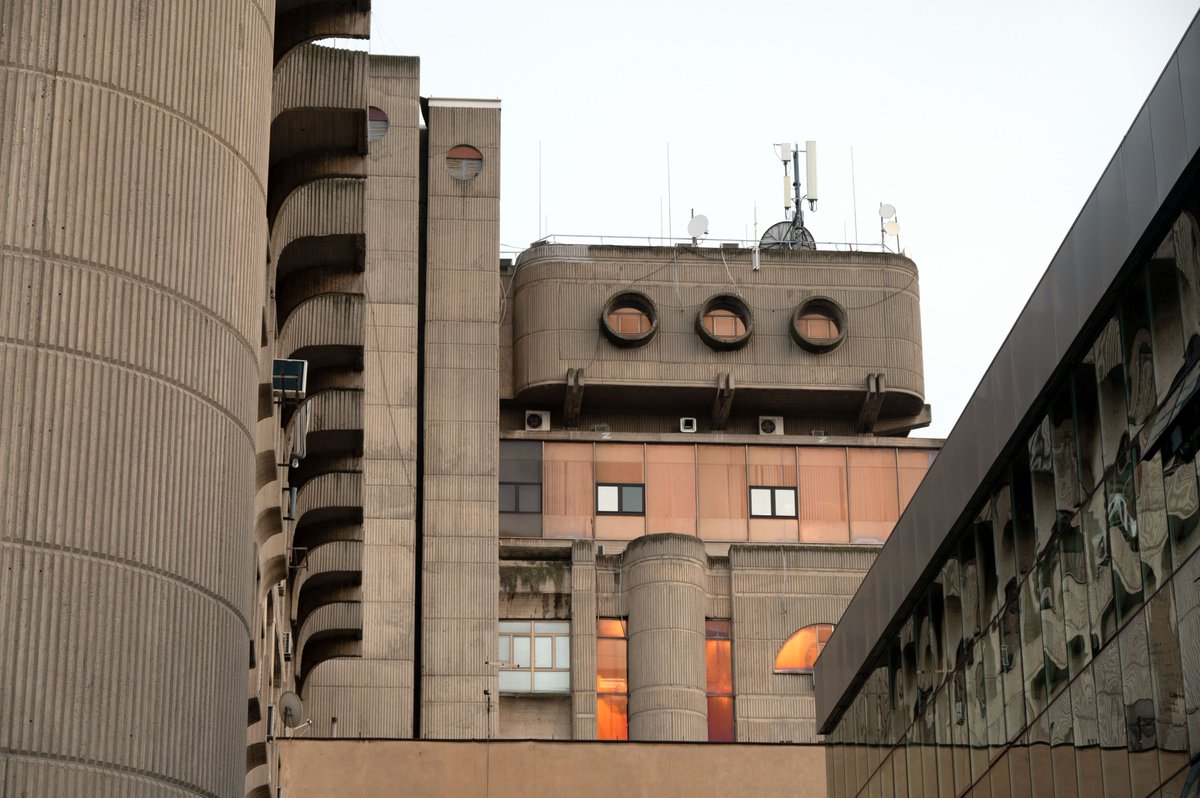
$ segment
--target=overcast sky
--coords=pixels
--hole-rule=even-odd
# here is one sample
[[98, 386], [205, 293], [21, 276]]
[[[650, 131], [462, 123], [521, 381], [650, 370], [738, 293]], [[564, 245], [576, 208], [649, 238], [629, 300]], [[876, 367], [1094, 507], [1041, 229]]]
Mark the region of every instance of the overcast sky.
[[544, 234], [658, 237], [666, 226], [683, 237], [691, 209], [709, 216], [712, 238], [753, 238], [757, 206], [758, 233], [783, 218], [781, 166], [771, 146], [780, 141], [818, 140], [820, 202], [806, 219], [818, 242], [855, 240], [879, 242], [879, 202], [896, 205], [903, 245], [920, 269], [927, 401], [934, 407], [929, 437], [946, 436], [1197, 10], [1197, 0], [1083, 0], [1028, 2], [725, 2], [658, 3], [617, 0], [597, 4], [514, 2], [405, 3], [375, 0], [371, 52], [420, 56], [422, 95], [502, 99], [501, 236], [505, 249], [520, 250]]

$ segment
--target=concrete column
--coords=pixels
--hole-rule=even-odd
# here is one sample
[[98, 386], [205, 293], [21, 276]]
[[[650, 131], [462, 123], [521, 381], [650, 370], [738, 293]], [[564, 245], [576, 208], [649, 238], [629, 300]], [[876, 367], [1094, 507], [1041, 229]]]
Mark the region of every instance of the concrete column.
[[630, 691], [629, 722], [630, 740], [702, 741], [707, 739], [705, 649], [706, 553], [702, 542], [696, 537], [677, 534], [653, 534], [633, 540], [624, 554], [622, 576], [627, 590], [628, 622], [628, 658]]
[[588, 539], [572, 543], [571, 598], [571, 682], [572, 704], [572, 740], [595, 740], [597, 735], [597, 678], [596, 635], [597, 629], [595, 544]]
[[253, 587], [256, 404], [266, 226], [267, 135], [271, 98], [273, 1], [219, 0], [203, 3], [0, 1], [0, 461], [0, 795], [244, 796], [245, 792], [248, 656]]

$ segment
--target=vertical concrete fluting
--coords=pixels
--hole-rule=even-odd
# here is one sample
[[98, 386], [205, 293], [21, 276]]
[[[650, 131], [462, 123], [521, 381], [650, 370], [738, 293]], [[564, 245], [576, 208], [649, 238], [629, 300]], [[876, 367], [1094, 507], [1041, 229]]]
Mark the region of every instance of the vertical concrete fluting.
[[246, 762], [246, 677], [255, 557], [252, 546], [257, 368], [266, 230], [265, 202], [274, 4], [271, 0], [212, 0], [202, 3], [152, 3], [129, 0], [8, 0], [0, 6], [0, 465], [0, 796], [241, 796]]
[[677, 534], [652, 534], [634, 540], [624, 552], [622, 575], [626, 591], [628, 615], [629, 738], [641, 741], [702, 741], [707, 739], [705, 650], [706, 556], [703, 541], [693, 536]]

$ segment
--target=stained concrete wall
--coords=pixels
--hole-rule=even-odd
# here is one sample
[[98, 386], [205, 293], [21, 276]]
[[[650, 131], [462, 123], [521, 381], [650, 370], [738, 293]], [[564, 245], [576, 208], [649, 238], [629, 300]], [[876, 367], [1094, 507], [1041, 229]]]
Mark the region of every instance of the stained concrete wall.
[[[429, 738], [485, 739], [496, 732], [490, 702], [497, 697], [497, 677], [489, 659], [495, 652], [497, 628], [498, 443], [497, 374], [499, 207], [499, 160], [500, 110], [498, 101], [428, 100], [428, 179], [424, 333], [423, 492], [421, 638], [421, 736]], [[470, 144], [483, 154], [482, 172], [467, 182], [451, 176], [445, 159], [452, 146]]]
[[0, 302], [0, 618], [0, 770], [4, 795], [241, 796], [246, 762], [246, 669], [252, 613], [254, 458], [263, 259], [267, 244], [265, 201], [274, 4], [269, 0], [222, 0], [185, 4], [90, 0], [57, 4], [17, 0], [0, 4]]
[[389, 798], [398, 794], [431, 797], [488, 796], [492, 798], [701, 798], [752, 796], [759, 798], [815, 798], [826, 794], [826, 766], [822, 746], [683, 743], [359, 741], [293, 739], [280, 741], [280, 783], [287, 798]]

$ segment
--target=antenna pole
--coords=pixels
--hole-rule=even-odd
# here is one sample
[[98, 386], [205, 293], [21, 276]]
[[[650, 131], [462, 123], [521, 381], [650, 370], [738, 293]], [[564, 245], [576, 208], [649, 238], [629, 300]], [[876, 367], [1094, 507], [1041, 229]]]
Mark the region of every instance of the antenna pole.
[[793, 144], [792, 150], [793, 170], [793, 185], [795, 205], [794, 227], [803, 227], [804, 221], [800, 189], [799, 172], [799, 150], [798, 145]]

